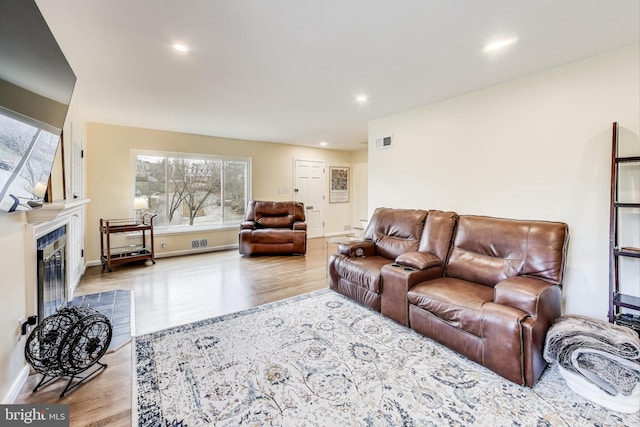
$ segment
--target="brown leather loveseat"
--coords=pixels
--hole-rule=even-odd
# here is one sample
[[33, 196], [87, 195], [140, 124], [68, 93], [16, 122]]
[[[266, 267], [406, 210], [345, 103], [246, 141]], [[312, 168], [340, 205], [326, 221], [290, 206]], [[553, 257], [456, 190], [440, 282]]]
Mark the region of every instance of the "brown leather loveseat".
[[302, 203], [293, 201], [265, 201], [251, 200], [248, 204], [245, 222], [241, 222], [239, 238], [239, 252], [244, 255], [265, 254], [306, 254], [307, 225], [305, 221], [304, 207]]
[[[567, 224], [557, 222], [516, 220], [469, 215], [455, 216], [455, 228], [452, 239], [448, 240], [444, 263], [436, 259], [430, 264], [431, 255], [419, 252], [408, 252], [379, 267], [380, 271], [379, 293], [381, 313], [452, 349], [514, 382], [533, 387], [547, 365], [542, 355], [546, 331], [561, 314], [561, 288], [569, 235]], [[420, 247], [425, 248], [425, 240], [441, 243], [448, 238], [442, 227], [424, 227]], [[334, 262], [349, 263], [343, 256], [352, 252], [352, 248], [358, 242], [351, 242], [339, 246], [341, 255], [331, 257], [329, 268], [331, 274]], [[330, 288], [335, 289], [341, 278], [330, 274]], [[364, 265], [362, 260], [354, 258], [353, 263]], [[436, 230], [441, 233], [432, 235], [429, 230]], [[427, 214], [425, 224], [430, 221]], [[370, 233], [368, 227], [365, 236]]]

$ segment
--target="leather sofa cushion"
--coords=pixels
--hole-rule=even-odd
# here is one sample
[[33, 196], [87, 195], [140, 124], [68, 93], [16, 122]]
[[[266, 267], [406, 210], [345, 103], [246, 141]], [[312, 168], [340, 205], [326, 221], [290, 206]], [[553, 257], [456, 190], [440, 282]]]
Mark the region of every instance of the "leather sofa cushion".
[[431, 253], [442, 260], [446, 259], [450, 246], [458, 215], [454, 212], [445, 212], [437, 210], [429, 210], [425, 223], [423, 234], [418, 251]]
[[493, 288], [454, 278], [441, 278], [417, 284], [407, 294], [409, 303], [426, 310], [454, 327], [461, 329], [478, 337], [482, 337], [483, 304], [493, 301]]
[[[494, 288], [494, 303], [504, 305], [516, 308], [526, 313], [534, 318], [538, 316], [538, 310], [544, 293], [549, 293], [549, 298], [560, 298], [560, 291], [557, 286], [543, 280], [537, 278], [525, 276], [516, 276], [498, 283]], [[558, 307], [560, 303], [558, 300]]]
[[291, 215], [269, 217], [271, 216], [262, 216], [258, 214], [256, 217], [256, 223], [260, 226], [266, 228], [287, 228], [291, 229], [293, 224], [293, 216]]
[[452, 247], [446, 267], [446, 275], [452, 277], [474, 282], [489, 286], [493, 286], [500, 281], [514, 276], [529, 275], [541, 278], [556, 284], [562, 283], [564, 259], [568, 240], [568, 228], [566, 224], [554, 222], [515, 220], [479, 216], [463, 215], [458, 218], [458, 222]]
[[402, 254], [396, 258], [395, 262], [402, 265], [412, 267], [417, 269], [422, 270], [436, 266], [444, 265], [442, 260], [433, 254], [426, 252], [407, 252]]
[[292, 228], [294, 222], [301, 221], [305, 221], [305, 217], [302, 203], [293, 201], [265, 201], [253, 200], [248, 203], [246, 221], [254, 221], [258, 227], [269, 228]]
[[486, 255], [476, 252], [459, 248], [453, 248], [450, 255], [446, 270], [447, 277], [448, 276], [488, 286], [492, 286], [501, 281], [513, 276], [516, 276], [521, 269], [523, 258], [519, 257], [512, 259]]
[[376, 248], [376, 255], [393, 260], [405, 252], [418, 250], [424, 227], [425, 220], [427, 216], [427, 211], [421, 210], [377, 208], [372, 216], [365, 232], [364, 239], [374, 241]]
[[253, 231], [251, 237], [251, 242], [259, 244], [272, 244], [295, 243], [297, 239], [303, 241], [305, 236], [303, 231], [295, 231], [287, 229], [280, 229], [276, 228], [274, 229], [258, 229]]
[[333, 259], [334, 267], [339, 277], [375, 293], [380, 293], [381, 283], [381, 270], [382, 266], [391, 263], [389, 259], [377, 256], [361, 258], [359, 257], [353, 258], [340, 254], [334, 254]]

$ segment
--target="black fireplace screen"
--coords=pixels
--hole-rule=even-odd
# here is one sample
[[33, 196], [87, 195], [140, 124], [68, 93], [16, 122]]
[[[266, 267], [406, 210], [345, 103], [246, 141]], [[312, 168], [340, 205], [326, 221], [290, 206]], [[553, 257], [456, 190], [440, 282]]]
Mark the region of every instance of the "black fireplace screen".
[[54, 313], [59, 309], [66, 304], [65, 255], [66, 231], [66, 226], [62, 226], [37, 240], [37, 259], [38, 271], [37, 275], [38, 289], [38, 317], [39, 321]]

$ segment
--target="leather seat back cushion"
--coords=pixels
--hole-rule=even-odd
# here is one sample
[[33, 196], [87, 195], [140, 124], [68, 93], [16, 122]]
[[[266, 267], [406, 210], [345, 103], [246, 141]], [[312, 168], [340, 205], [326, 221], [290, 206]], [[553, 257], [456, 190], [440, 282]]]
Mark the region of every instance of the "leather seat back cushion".
[[400, 255], [409, 251], [417, 251], [419, 246], [423, 231], [425, 220], [427, 216], [427, 211], [420, 210], [377, 208], [371, 218], [364, 235], [364, 239], [373, 241], [376, 246], [376, 255], [392, 260], [396, 259]]
[[425, 223], [423, 234], [418, 250], [423, 253], [429, 253], [434, 255], [443, 262], [446, 258], [451, 244], [457, 218], [456, 212], [446, 212], [435, 210], [429, 210]]
[[564, 259], [568, 241], [568, 228], [566, 224], [554, 222], [515, 220], [477, 216], [463, 215], [459, 217], [452, 248], [446, 267], [446, 275], [452, 277], [483, 284], [487, 286], [493, 286], [500, 281], [517, 275], [528, 275], [541, 278], [555, 284], [562, 283]]
[[294, 222], [299, 221], [305, 221], [304, 209], [302, 203], [298, 202], [258, 201], [250, 201], [247, 213], [246, 220], [255, 221], [257, 226], [268, 228], [292, 228]]
[[483, 316], [482, 305], [493, 300], [493, 288], [453, 278], [442, 278], [421, 283], [411, 288], [407, 295], [409, 303], [426, 310], [456, 328], [461, 329], [478, 337], [482, 337], [482, 322]]

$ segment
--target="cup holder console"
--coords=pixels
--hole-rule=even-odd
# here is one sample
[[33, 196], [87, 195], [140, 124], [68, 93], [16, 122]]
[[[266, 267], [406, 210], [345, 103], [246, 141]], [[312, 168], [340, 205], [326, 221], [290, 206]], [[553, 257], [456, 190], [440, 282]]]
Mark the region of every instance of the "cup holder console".
[[406, 271], [415, 271], [416, 269], [412, 267], [405, 266], [395, 263], [391, 264], [392, 267], [401, 268]]

